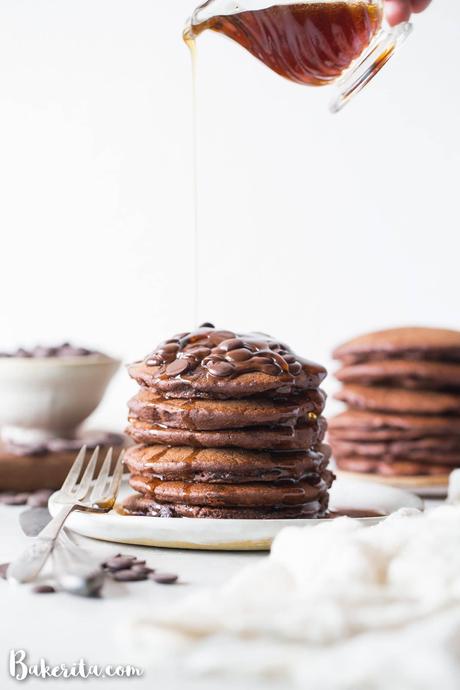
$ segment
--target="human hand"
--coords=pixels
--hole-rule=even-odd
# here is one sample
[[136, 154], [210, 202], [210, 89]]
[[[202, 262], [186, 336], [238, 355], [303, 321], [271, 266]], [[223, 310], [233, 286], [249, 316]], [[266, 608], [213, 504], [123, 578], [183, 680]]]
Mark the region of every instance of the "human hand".
[[385, 11], [386, 17], [390, 25], [394, 26], [395, 25], [409, 20], [412, 13], [418, 13], [423, 11], [428, 7], [432, 0], [385, 0]]

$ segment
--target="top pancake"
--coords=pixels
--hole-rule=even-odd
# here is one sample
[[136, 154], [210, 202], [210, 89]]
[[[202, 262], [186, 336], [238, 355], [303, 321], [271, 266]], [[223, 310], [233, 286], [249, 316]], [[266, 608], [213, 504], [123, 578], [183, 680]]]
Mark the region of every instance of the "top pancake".
[[347, 384], [356, 384], [368, 386], [380, 385], [387, 386], [397, 386], [412, 389], [435, 390], [460, 390], [460, 364], [431, 361], [389, 359], [385, 360], [364, 362], [357, 364], [345, 365], [337, 371], [336, 378], [340, 381]]
[[154, 390], [169, 398], [215, 398], [219, 399], [240, 398], [263, 394], [272, 397], [285, 398], [306, 390], [319, 388], [327, 373], [324, 367], [295, 355], [287, 346], [263, 334], [239, 335], [233, 332], [203, 327], [192, 333], [182, 333], [162, 343], [142, 362], [138, 362], [129, 367], [129, 374], [141, 385]]
[[333, 353], [334, 358], [348, 364], [366, 362], [384, 359], [400, 359], [460, 362], [460, 332], [446, 329], [415, 327], [395, 328], [367, 334], [351, 340], [340, 346]]

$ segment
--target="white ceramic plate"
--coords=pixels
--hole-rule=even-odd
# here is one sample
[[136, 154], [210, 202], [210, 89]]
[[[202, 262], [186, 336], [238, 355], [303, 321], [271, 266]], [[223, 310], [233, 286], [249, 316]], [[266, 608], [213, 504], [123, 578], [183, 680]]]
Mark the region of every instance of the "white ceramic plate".
[[[70, 529], [84, 536], [112, 542], [159, 547], [210, 550], [268, 550], [276, 534], [286, 526], [312, 526], [325, 521], [314, 519], [275, 520], [250, 520], [182, 518], [159, 518], [139, 516], [123, 516], [114, 511], [104, 515], [94, 515], [76, 512], [71, 515], [66, 524]], [[423, 501], [415, 495], [402, 490], [352, 479], [341, 478], [335, 482], [331, 491], [331, 510], [341, 510], [346, 509], [379, 512], [387, 515], [401, 508], [412, 508], [423, 509]], [[49, 509], [53, 516], [59, 511], [60, 507], [55, 494], [50, 498]], [[367, 524], [371, 525], [381, 521], [381, 517], [361, 518]], [[131, 491], [125, 482], [119, 498], [120, 502]]]

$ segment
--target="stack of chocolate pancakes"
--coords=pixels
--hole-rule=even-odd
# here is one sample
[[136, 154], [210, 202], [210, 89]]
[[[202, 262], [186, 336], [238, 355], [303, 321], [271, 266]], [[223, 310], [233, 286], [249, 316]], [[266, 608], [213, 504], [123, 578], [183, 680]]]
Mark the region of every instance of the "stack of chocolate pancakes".
[[460, 332], [450, 330], [414, 327], [387, 330], [359, 337], [337, 348], [333, 356], [343, 364], [336, 375], [343, 385], [336, 398], [346, 403], [349, 409], [331, 420], [329, 436], [338, 467], [346, 471], [368, 473], [393, 478], [426, 478], [425, 483], [444, 481], [454, 468], [460, 467]]
[[331, 451], [323, 442], [327, 423], [322, 415], [326, 396], [319, 387], [327, 373], [323, 367], [294, 355], [287, 346], [261, 334], [240, 335], [206, 324], [194, 332], [180, 334], [162, 343], [144, 361], [133, 364], [129, 369], [130, 374], [142, 387], [129, 404], [129, 426], [127, 431], [137, 444], [127, 450], [126, 462], [131, 473], [130, 484], [137, 493], [124, 502], [125, 513], [167, 517], [236, 518], [313, 518], [325, 516], [328, 506], [328, 493], [334, 475], [327, 469]]

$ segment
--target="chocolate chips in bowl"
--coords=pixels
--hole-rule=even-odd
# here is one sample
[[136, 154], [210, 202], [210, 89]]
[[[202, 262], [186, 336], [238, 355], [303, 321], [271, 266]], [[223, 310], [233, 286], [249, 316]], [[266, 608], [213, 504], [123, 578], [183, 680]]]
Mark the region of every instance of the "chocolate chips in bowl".
[[11, 352], [0, 352], [0, 358], [18, 358], [22, 359], [35, 358], [52, 358], [56, 357], [60, 358], [75, 357], [87, 357], [102, 354], [98, 352], [84, 347], [77, 347], [67, 342], [57, 346], [46, 346], [38, 345], [30, 349], [20, 347]]

